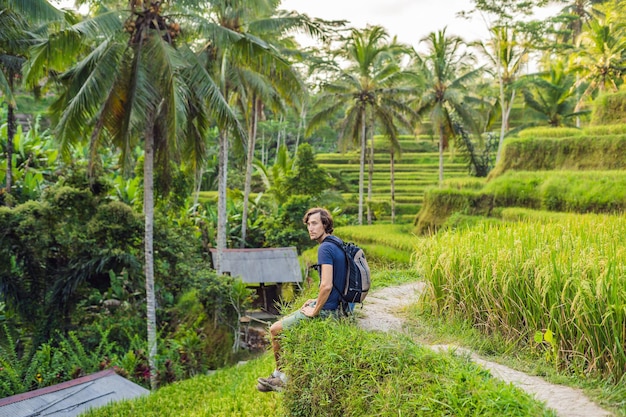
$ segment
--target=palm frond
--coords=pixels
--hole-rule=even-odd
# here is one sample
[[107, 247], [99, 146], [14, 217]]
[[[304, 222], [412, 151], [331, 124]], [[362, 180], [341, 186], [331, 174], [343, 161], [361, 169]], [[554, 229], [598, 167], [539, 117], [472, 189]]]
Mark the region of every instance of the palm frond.
[[103, 42], [72, 69], [61, 75], [60, 79], [67, 84], [65, 90], [51, 109], [60, 116], [56, 131], [61, 144], [61, 148], [65, 155], [69, 155], [69, 145], [80, 140], [85, 127], [91, 123], [101, 103], [106, 100], [106, 96], [115, 80], [118, 69], [117, 65], [124, 51], [124, 47], [115, 42]]
[[4, 0], [5, 8], [12, 10], [28, 19], [36, 21], [45, 21], [54, 20], [62, 18], [63, 12], [55, 8], [46, 0]]

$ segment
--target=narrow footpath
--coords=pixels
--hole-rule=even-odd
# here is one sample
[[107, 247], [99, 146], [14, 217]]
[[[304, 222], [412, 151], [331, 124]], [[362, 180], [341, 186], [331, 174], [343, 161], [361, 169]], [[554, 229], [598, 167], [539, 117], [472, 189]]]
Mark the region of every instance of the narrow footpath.
[[[447, 345], [428, 346], [434, 350], [453, 350], [460, 354], [469, 355], [473, 361], [489, 371], [493, 376], [506, 382], [510, 382], [542, 401], [550, 408], [556, 411], [557, 415], [563, 417], [605, 417], [614, 415], [589, 400], [581, 390], [547, 382], [540, 377], [532, 376], [497, 363], [485, 360], [469, 350]], [[360, 326], [367, 330], [392, 331], [402, 332], [403, 328], [403, 320], [394, 314], [400, 309], [416, 301], [424, 288], [424, 282], [416, 282], [393, 287], [384, 288], [373, 292], [369, 295], [361, 311]], [[407, 296], [411, 294], [415, 296]]]

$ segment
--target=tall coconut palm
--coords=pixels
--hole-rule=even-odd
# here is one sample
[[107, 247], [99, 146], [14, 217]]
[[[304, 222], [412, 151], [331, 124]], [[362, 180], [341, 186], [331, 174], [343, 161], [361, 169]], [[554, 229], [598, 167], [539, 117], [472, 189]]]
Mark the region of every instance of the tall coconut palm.
[[16, 78], [22, 74], [22, 67], [28, 56], [28, 47], [33, 44], [35, 29], [46, 22], [58, 20], [64, 15], [45, 0], [35, 0], [28, 2], [12, 0], [0, 0], [0, 92], [2, 92], [2, 99], [7, 105], [8, 109], [7, 114], [6, 177], [6, 192], [11, 193], [13, 174], [12, 170], [13, 148], [13, 141], [16, 130], [16, 102], [13, 94], [15, 87]]
[[154, 168], [167, 169], [170, 158], [179, 159], [182, 151], [191, 145], [186, 142], [204, 137], [208, 116], [216, 117], [222, 126], [236, 119], [220, 93], [219, 89], [191, 49], [183, 43], [177, 44], [180, 27], [166, 12], [165, 5], [131, 0], [122, 22], [118, 12], [107, 11], [75, 26], [74, 30], [93, 46], [91, 52], [58, 77], [64, 91], [53, 108], [57, 115], [57, 134], [64, 148], [88, 134], [93, 158], [98, 147], [110, 143], [119, 147], [127, 159], [133, 146], [142, 139], [144, 146], [144, 178], [145, 266], [149, 357], [151, 372], [151, 387], [156, 389], [156, 299], [154, 289], [153, 230], [154, 204]]
[[[202, 25], [202, 32], [211, 40], [207, 47], [212, 56], [214, 73], [222, 82], [222, 92], [228, 99], [239, 103], [248, 126], [247, 144], [246, 172], [244, 188], [244, 210], [242, 218], [242, 243], [245, 242], [248, 206], [257, 127], [260, 114], [264, 102], [279, 103], [281, 99], [298, 94], [303, 94], [304, 90], [293, 69], [278, 50], [276, 42], [289, 31], [298, 29], [317, 36], [324, 33], [323, 24], [300, 14], [276, 11], [280, 2], [276, 0], [265, 0], [253, 3], [241, 0], [221, 0], [212, 2], [208, 18]], [[225, 228], [226, 215], [224, 202], [218, 202], [217, 270], [221, 266], [221, 252], [226, 247]], [[229, 145], [224, 142], [228, 139], [222, 136], [220, 148], [220, 177], [221, 181], [218, 185], [218, 200], [226, 199], [227, 170], [224, 169], [229, 153], [221, 151]], [[222, 33], [237, 33], [239, 38], [218, 35]]]
[[593, 7], [597, 4], [603, 3], [606, 0], [572, 0], [567, 3], [560, 12], [561, 17], [567, 18], [565, 28], [569, 30], [568, 36], [564, 38], [564, 41], [574, 44], [578, 41], [579, 36], [582, 34], [584, 26], [586, 23], [593, 19], [594, 12]]
[[408, 75], [401, 69], [397, 50], [398, 44], [387, 42], [388, 34], [381, 26], [374, 26], [361, 30], [353, 29], [349, 37], [342, 48], [343, 54], [349, 65], [347, 68], [337, 68], [337, 78], [323, 86], [323, 93], [315, 106], [319, 109], [311, 118], [307, 130], [308, 134], [328, 120], [336, 113], [343, 109], [344, 113], [340, 137], [340, 145], [345, 149], [349, 143], [357, 142], [360, 152], [358, 223], [363, 224], [364, 177], [368, 132], [374, 132], [377, 127], [393, 141], [397, 141], [398, 130], [397, 121], [407, 124], [404, 114], [410, 113], [410, 109], [402, 101], [403, 92], [408, 92], [408, 89], [403, 89], [400, 82]]
[[624, 52], [626, 48], [626, 28], [620, 18], [619, 11], [607, 8], [605, 17], [591, 20], [581, 35], [577, 59], [579, 63], [579, 69], [580, 77], [577, 83], [586, 85], [585, 90], [580, 98], [579, 107], [584, 99], [592, 97], [595, 92], [617, 91], [623, 81], [623, 77], [626, 73], [626, 56]]
[[439, 184], [441, 188], [443, 181], [443, 153], [453, 132], [452, 125], [452, 114], [455, 113], [475, 131], [477, 130], [468, 105], [466, 103], [469, 97], [467, 83], [478, 76], [481, 70], [469, 66], [473, 61], [471, 56], [463, 49], [465, 44], [461, 38], [454, 36], [447, 36], [445, 28], [437, 32], [433, 32], [423, 39], [427, 44], [428, 50], [425, 57], [418, 57], [416, 72], [420, 72], [424, 78], [423, 91], [417, 102], [416, 111], [420, 116], [428, 115], [438, 136], [439, 160]]
[[491, 28], [491, 36], [488, 41], [479, 43], [480, 49], [488, 60], [492, 69], [495, 69], [495, 75], [498, 83], [499, 93], [499, 101], [501, 112], [501, 121], [499, 142], [496, 157], [496, 162], [500, 160], [502, 146], [506, 132], [509, 130], [509, 119], [510, 115], [516, 95], [515, 81], [522, 69], [523, 65], [528, 59], [528, 53], [529, 49], [526, 43], [518, 40], [518, 35], [514, 28], [505, 25]]

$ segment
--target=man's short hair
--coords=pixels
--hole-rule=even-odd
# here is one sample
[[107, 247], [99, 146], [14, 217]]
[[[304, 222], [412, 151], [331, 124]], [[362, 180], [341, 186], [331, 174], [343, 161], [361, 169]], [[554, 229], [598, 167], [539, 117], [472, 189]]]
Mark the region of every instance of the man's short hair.
[[316, 207], [317, 208], [312, 208], [308, 210], [304, 216], [303, 220], [304, 224], [308, 224], [308, 221], [311, 215], [318, 213], [320, 214], [320, 218], [323, 225], [326, 233], [331, 234], [334, 229], [333, 220], [332, 216], [328, 210], [324, 208]]

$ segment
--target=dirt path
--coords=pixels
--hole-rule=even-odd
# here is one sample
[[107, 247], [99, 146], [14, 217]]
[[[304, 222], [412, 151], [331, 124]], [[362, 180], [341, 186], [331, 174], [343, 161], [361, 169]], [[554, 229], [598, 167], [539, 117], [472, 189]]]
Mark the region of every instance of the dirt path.
[[[558, 416], [567, 417], [599, 417], [612, 416], [611, 413], [601, 408], [589, 400], [581, 390], [549, 383], [539, 377], [531, 376], [499, 364], [482, 359], [474, 353], [464, 349], [446, 345], [429, 346], [437, 351], [452, 349], [461, 354], [468, 354], [474, 361], [490, 371], [492, 375], [506, 382], [510, 382], [534, 396], [556, 412]], [[397, 310], [417, 300], [424, 287], [424, 283], [419, 282], [390, 287], [373, 292], [368, 297], [361, 312], [363, 316], [359, 319], [361, 327], [368, 330], [393, 331], [402, 331], [403, 325], [403, 320], [394, 314]]]

